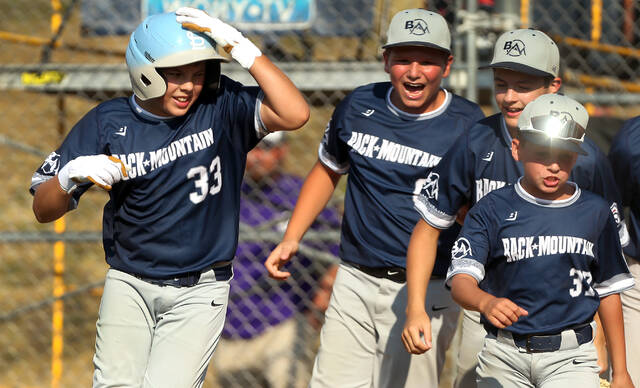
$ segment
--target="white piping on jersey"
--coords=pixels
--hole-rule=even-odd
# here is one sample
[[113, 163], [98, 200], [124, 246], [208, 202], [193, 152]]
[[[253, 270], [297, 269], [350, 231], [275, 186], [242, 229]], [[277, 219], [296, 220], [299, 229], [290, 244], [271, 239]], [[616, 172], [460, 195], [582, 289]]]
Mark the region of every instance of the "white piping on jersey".
[[627, 272], [618, 274], [609, 279], [608, 279], [601, 283], [597, 283], [592, 286], [597, 291], [600, 298], [602, 298], [608, 295], [622, 292], [629, 289], [633, 287], [635, 283], [633, 278], [631, 274]]
[[392, 113], [398, 116], [413, 120], [424, 120], [431, 119], [438, 116], [444, 112], [451, 103], [452, 97], [450, 93], [445, 89], [441, 88], [445, 93], [445, 99], [443, 103], [437, 108], [433, 111], [425, 113], [419, 114], [414, 114], [406, 112], [400, 109], [393, 104], [391, 100], [391, 93], [394, 89], [392, 85], [387, 92], [386, 100], [387, 106]]
[[262, 119], [260, 112], [264, 97], [264, 94], [262, 90], [260, 90], [256, 101], [254, 115], [254, 125], [258, 139], [261, 139], [270, 133], [269, 129], [265, 125]]
[[140, 106], [137, 102], [134, 97], [134, 95], [133, 95], [129, 98], [131, 99], [131, 103], [137, 113], [150, 118], [157, 120], [161, 120], [163, 121], [170, 120], [176, 117], [177, 116], [160, 116], [149, 112], [141, 107]]
[[507, 145], [511, 148], [512, 140], [513, 140], [508, 129], [506, 122], [503, 115], [501, 115], [501, 121], [500, 119], [501, 124], [501, 128], [506, 141], [507, 141]]
[[546, 207], [550, 207], [554, 208], [565, 207], [569, 206], [574, 203], [579, 199], [581, 192], [580, 188], [574, 182], [568, 181], [566, 182], [573, 186], [575, 190], [572, 196], [566, 199], [560, 200], [548, 200], [539, 198], [532, 195], [527, 192], [521, 185], [522, 176], [515, 185], [515, 191], [520, 197], [528, 202], [541, 206]]
[[324, 147], [323, 142], [320, 142], [318, 149], [318, 155], [319, 159], [325, 166], [329, 168], [336, 173], [342, 175], [347, 173], [351, 165], [348, 162], [343, 165], [339, 165], [334, 157], [330, 153], [326, 151]]
[[428, 199], [422, 194], [413, 195], [414, 209], [422, 216], [423, 220], [433, 227], [442, 230], [449, 228], [455, 222], [456, 216], [443, 213], [430, 203]]

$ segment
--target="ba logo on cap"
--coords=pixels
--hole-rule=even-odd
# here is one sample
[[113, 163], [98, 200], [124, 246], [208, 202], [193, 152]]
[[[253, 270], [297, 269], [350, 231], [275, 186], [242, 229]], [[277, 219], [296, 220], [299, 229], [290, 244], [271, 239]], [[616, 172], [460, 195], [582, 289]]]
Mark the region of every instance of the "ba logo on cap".
[[505, 42], [503, 49], [505, 50], [505, 54], [513, 57], [517, 57], [522, 55], [526, 55], [525, 43], [518, 39], [513, 40]]
[[572, 116], [569, 112], [563, 112], [555, 111], [551, 110], [549, 113], [550, 115], [559, 118], [562, 123], [564, 126], [567, 122], [574, 121], [573, 117]]
[[427, 23], [424, 20], [420, 19], [416, 19], [414, 20], [410, 20], [405, 22], [405, 30], [409, 30], [409, 34], [418, 35], [423, 35], [426, 33], [430, 33]]

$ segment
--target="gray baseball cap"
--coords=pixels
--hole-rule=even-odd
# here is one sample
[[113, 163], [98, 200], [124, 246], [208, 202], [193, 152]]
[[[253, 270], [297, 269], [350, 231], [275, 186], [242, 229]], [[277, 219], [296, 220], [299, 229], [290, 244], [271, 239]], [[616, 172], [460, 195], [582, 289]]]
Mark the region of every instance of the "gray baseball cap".
[[545, 94], [540, 96], [533, 101], [526, 105], [518, 120], [519, 136], [527, 140], [540, 145], [563, 149], [586, 155], [587, 153], [581, 146], [583, 142], [589, 117], [585, 108], [578, 102], [566, 96], [558, 94]]
[[559, 51], [555, 42], [544, 33], [540, 31], [532, 29], [519, 29], [503, 33], [497, 40], [494, 47], [494, 54], [490, 65], [481, 67], [482, 68], [504, 68], [532, 75], [545, 77], [548, 76], [557, 77], [559, 72]]
[[406, 9], [395, 14], [390, 22], [387, 34], [387, 43], [381, 47], [384, 49], [399, 46], [423, 46], [430, 47], [451, 53], [451, 35], [446, 21], [440, 14], [423, 9]]

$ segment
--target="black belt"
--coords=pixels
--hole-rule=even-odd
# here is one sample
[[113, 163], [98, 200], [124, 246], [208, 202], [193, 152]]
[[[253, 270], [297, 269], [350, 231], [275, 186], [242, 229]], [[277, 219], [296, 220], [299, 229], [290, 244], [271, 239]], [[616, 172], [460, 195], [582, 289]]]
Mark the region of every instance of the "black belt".
[[347, 264], [352, 266], [357, 269], [371, 276], [378, 278], [385, 278], [398, 283], [406, 283], [406, 272], [405, 268], [395, 266], [387, 267], [370, 267], [355, 263], [351, 262], [347, 262]]
[[135, 277], [149, 283], [161, 286], [186, 287], [190, 287], [195, 286], [199, 282], [201, 274], [209, 270], [213, 269], [216, 275], [216, 279], [223, 280], [227, 280], [231, 278], [232, 272], [231, 264], [228, 260], [224, 262], [216, 263], [199, 271], [187, 272], [175, 275], [170, 278], [151, 278], [136, 274], [130, 274]]
[[[511, 333], [514, 343], [517, 347], [526, 349], [529, 352], [533, 353], [550, 352], [559, 350], [562, 343], [562, 334], [526, 335]], [[581, 345], [592, 340], [593, 336], [592, 326], [589, 324], [584, 324], [568, 329], [574, 331], [578, 344]], [[497, 328], [490, 326], [487, 331], [494, 336], [498, 336], [498, 330]]]

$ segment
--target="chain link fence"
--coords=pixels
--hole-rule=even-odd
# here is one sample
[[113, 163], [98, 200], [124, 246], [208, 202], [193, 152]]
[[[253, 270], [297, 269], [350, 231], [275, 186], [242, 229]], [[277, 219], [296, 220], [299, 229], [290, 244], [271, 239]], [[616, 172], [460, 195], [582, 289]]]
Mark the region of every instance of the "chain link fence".
[[[91, 382], [96, 317], [106, 268], [101, 243], [101, 215], [107, 196], [100, 190], [89, 190], [78, 209], [56, 223], [38, 224], [33, 217], [28, 186], [33, 172], [79, 118], [100, 101], [131, 93], [123, 54], [131, 31], [145, 14], [184, 5], [200, 6], [238, 26], [294, 80], [313, 107], [309, 124], [286, 139], [287, 155], [276, 174], [259, 180], [247, 176], [239, 249], [227, 329], [209, 370], [205, 387], [305, 387], [317, 345], [322, 315], [324, 277], [336, 261], [344, 179], [318, 224], [306, 235], [300, 256], [292, 267], [293, 279], [282, 285], [264, 276], [244, 275], [259, 272], [267, 255], [280, 238], [296, 199], [298, 185], [315, 161], [317, 144], [335, 105], [355, 86], [385, 79], [379, 48], [391, 16], [402, 8], [423, 7], [440, 12], [450, 21], [456, 62], [446, 88], [480, 102], [487, 114], [493, 113], [491, 73], [475, 69], [490, 60], [494, 41], [502, 31], [523, 26], [541, 29], [554, 38], [561, 49], [563, 92], [586, 103], [592, 116], [589, 132], [605, 150], [623, 120], [637, 114], [640, 105], [636, 15], [640, 12], [639, 2], [627, 0], [446, 1], [386, 0], [191, 0], [35, 0], [27, 1], [0, 0], [0, 104], [3, 119], [0, 125], [1, 162], [0, 227], [0, 387], [87, 387]], [[232, 62], [223, 66], [223, 73], [250, 85], [253, 79]], [[241, 362], [246, 358], [264, 360], [262, 366]], [[270, 359], [288, 360], [284, 365], [266, 362]], [[274, 372], [282, 384], [273, 384]], [[275, 342], [269, 342], [269, 333], [276, 336]]]

